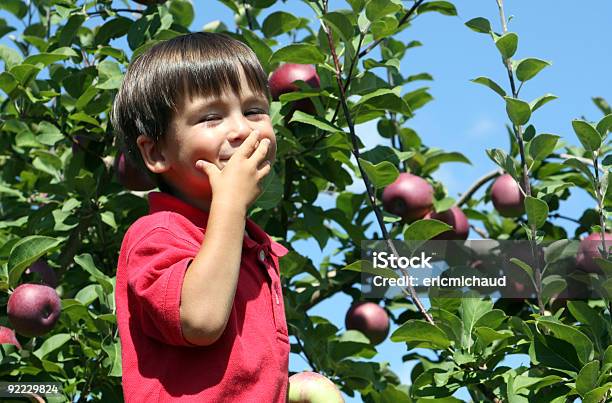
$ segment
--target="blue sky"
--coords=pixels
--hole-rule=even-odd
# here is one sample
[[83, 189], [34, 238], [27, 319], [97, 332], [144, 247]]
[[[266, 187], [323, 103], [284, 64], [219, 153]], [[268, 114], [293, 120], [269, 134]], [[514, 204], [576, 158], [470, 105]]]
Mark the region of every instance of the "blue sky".
[[[507, 121], [503, 101], [488, 89], [468, 81], [478, 76], [489, 76], [508, 89], [508, 81], [497, 50], [489, 37], [469, 30], [464, 23], [474, 17], [487, 17], [500, 32], [499, 16], [495, 0], [455, 1], [459, 16], [449, 17], [432, 12], [418, 17], [411, 27], [398, 36], [403, 41], [419, 40], [424, 46], [409, 50], [401, 65], [402, 74], [431, 73], [435, 81], [411, 83], [405, 90], [428, 86], [435, 99], [418, 112], [408, 126], [416, 130], [427, 145], [464, 153], [473, 164], [447, 164], [434, 174], [435, 178], [444, 182], [451, 196], [456, 197], [476, 179], [495, 167], [485, 154], [484, 149], [496, 147], [506, 149], [508, 144], [505, 125]], [[609, 23], [612, 17], [612, 1], [592, 0], [581, 2], [540, 0], [536, 1], [505, 1], [506, 16], [513, 16], [508, 29], [520, 35], [516, 58], [535, 57], [550, 61], [551, 65], [524, 86], [520, 97], [529, 101], [546, 93], [552, 93], [560, 97], [538, 110], [531, 119], [538, 133], [558, 134], [569, 144], [578, 144], [571, 127], [571, 119], [582, 117], [597, 121], [602, 115], [591, 101], [591, 97], [602, 96], [612, 103], [612, 53], [609, 42]], [[219, 2], [195, 0], [196, 19], [190, 29], [199, 30], [208, 22], [220, 20], [233, 27], [233, 14]], [[379, 352], [376, 360], [390, 362], [393, 370], [408, 384], [411, 365], [402, 364], [401, 357], [406, 351], [404, 345], [386, 341], [376, 348]], [[351, 299], [343, 294], [319, 304], [308, 313], [327, 317], [340, 328], [344, 328], [344, 316]], [[594, 207], [594, 201], [584, 192], [576, 190], [570, 199], [561, 206], [560, 213], [575, 218], [587, 207]], [[297, 251], [312, 258], [316, 264], [334, 251], [334, 243], [321, 252], [316, 242], [299, 241], [291, 244]], [[313, 10], [297, 0], [288, 0], [259, 17], [262, 22], [264, 16], [280, 8], [301, 17], [314, 18]], [[359, 125], [357, 133], [369, 149], [387, 140], [377, 137], [375, 122]], [[302, 358], [293, 354], [290, 358], [290, 371], [310, 369]], [[336, 205], [331, 197], [322, 195], [316, 202], [325, 209]], [[331, 1], [330, 9], [349, 8], [345, 2]], [[561, 220], [560, 224], [572, 235], [576, 225]], [[507, 360], [512, 366], [525, 361], [523, 356]], [[357, 182], [350, 188], [356, 192], [364, 191], [363, 183]], [[101, 18], [95, 18], [86, 25], [93, 26], [101, 23]], [[456, 396], [466, 400], [470, 397], [462, 390]], [[124, 42], [113, 44], [129, 51]], [[114, 6], [123, 8], [125, 4], [115, 0]], [[0, 15], [14, 22], [3, 10]], [[281, 38], [287, 44], [290, 39], [286, 36]], [[7, 44], [7, 36], [0, 43]], [[357, 398], [346, 401], [361, 401]]]

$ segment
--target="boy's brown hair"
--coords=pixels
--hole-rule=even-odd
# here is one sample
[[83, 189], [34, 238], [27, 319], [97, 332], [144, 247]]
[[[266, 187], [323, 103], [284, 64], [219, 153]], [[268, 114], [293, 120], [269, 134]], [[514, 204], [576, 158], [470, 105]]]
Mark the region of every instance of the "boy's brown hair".
[[[219, 97], [226, 91], [241, 92], [240, 83], [240, 68], [244, 71], [249, 86], [252, 91], [270, 99], [267, 76], [253, 51], [245, 44], [224, 34], [204, 32], [197, 32], [179, 36], [154, 45], [130, 64], [114, 102], [110, 118], [119, 141], [119, 146], [126, 152], [126, 156], [147, 172], [136, 142], [137, 137], [143, 134], [149, 136], [156, 142], [162, 138], [170, 127], [170, 122], [188, 96], [192, 100], [195, 96], [212, 97]], [[169, 190], [159, 176], [156, 181], [162, 190]]]

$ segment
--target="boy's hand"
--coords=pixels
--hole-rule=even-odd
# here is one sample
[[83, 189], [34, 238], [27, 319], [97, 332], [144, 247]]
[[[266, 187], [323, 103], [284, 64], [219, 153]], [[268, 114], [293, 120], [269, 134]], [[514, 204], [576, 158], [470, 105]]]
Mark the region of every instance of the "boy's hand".
[[214, 164], [203, 160], [198, 160], [195, 167], [202, 171], [208, 176], [211, 186], [213, 199], [224, 199], [231, 203], [242, 207], [246, 210], [257, 198], [261, 193], [260, 183], [265, 176], [269, 174], [271, 167], [270, 163], [266, 158], [270, 142], [269, 138], [258, 141], [259, 131], [252, 131], [221, 170]]

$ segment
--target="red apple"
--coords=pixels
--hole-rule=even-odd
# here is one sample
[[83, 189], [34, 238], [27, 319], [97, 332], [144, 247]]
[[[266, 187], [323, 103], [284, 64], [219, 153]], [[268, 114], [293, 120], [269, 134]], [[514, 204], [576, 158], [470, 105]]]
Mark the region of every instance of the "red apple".
[[439, 213], [431, 211], [424, 218], [431, 219], [435, 219], [443, 222], [453, 227], [452, 230], [446, 231], [432, 239], [439, 240], [466, 240], [469, 232], [469, 225], [467, 217], [460, 208], [456, 206], [452, 206], [449, 210]]
[[[269, 85], [272, 97], [277, 101], [282, 94], [299, 91], [299, 87], [293, 82], [300, 80], [305, 82], [313, 88], [320, 88], [320, 79], [317, 74], [315, 66], [311, 65], [297, 64], [288, 63], [282, 65], [273, 72], [269, 79]], [[316, 112], [313, 104], [311, 100], [306, 98], [296, 101], [293, 105], [293, 110], [299, 110], [311, 114]]]
[[55, 272], [46, 262], [42, 260], [38, 260], [25, 270], [26, 274], [38, 273], [42, 279], [43, 283], [53, 288], [56, 288], [58, 283], [57, 280], [57, 276]]
[[16, 288], [10, 296], [8, 301], [7, 310], [8, 317], [16, 332], [28, 337], [41, 336], [47, 333], [52, 329], [59, 318], [61, 310], [61, 301], [55, 290], [49, 286], [37, 284], [22, 284]]
[[146, 191], [154, 189], [156, 186], [146, 173], [137, 167], [130, 159], [126, 157], [124, 153], [120, 151], [114, 162], [114, 167], [117, 179], [125, 188], [134, 191]]
[[344, 399], [340, 391], [336, 385], [326, 377], [315, 372], [306, 371], [289, 376], [288, 397], [287, 401], [290, 403], [343, 403]]
[[370, 302], [360, 302], [353, 305], [346, 314], [345, 323], [347, 329], [356, 330], [360, 331], [369, 338], [372, 344], [377, 345], [384, 341], [388, 334], [389, 330], [389, 318], [386, 311], [376, 303]]
[[504, 174], [497, 178], [493, 184], [491, 190], [491, 199], [496, 210], [504, 217], [516, 217], [521, 216], [524, 212], [524, 197], [520, 189], [518, 184], [510, 174]]
[[[602, 257], [600, 250], [602, 248], [601, 235], [600, 233], [593, 233], [581, 240], [576, 259], [577, 267], [583, 271], [591, 273], [602, 273], [602, 269], [597, 264], [593, 258]], [[606, 242], [606, 246], [609, 251], [612, 246], [612, 233], [605, 233], [604, 238]]]
[[397, 179], [391, 184], [384, 189], [382, 196], [383, 206], [387, 212], [400, 216], [409, 222], [422, 218], [430, 211], [433, 205], [433, 188], [427, 181], [417, 176], [407, 173], [400, 173]]
[[19, 342], [16, 337], [15, 333], [12, 329], [2, 326], [0, 326], [0, 344], [10, 344], [15, 345], [18, 349], [22, 348]]

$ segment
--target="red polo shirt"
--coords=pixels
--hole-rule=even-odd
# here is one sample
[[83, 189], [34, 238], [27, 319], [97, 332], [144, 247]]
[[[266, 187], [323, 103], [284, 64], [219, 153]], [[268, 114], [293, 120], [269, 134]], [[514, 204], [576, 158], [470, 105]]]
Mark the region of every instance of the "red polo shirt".
[[[194, 346], [183, 338], [180, 321], [180, 299], [184, 275], [189, 264], [198, 252], [204, 239], [208, 214], [168, 194], [156, 192], [149, 194], [150, 214], [139, 219], [126, 231], [119, 257], [116, 284], [116, 301], [119, 331], [122, 349], [123, 385], [125, 402], [285, 402], [287, 392], [289, 343], [279, 273], [278, 257], [287, 253], [287, 249], [275, 242], [253, 222], [247, 219], [246, 230], [252, 239], [244, 238], [240, 271], [233, 305], [225, 331], [218, 341], [208, 346]], [[213, 270], [224, 270], [223, 262], [219, 262]]]

